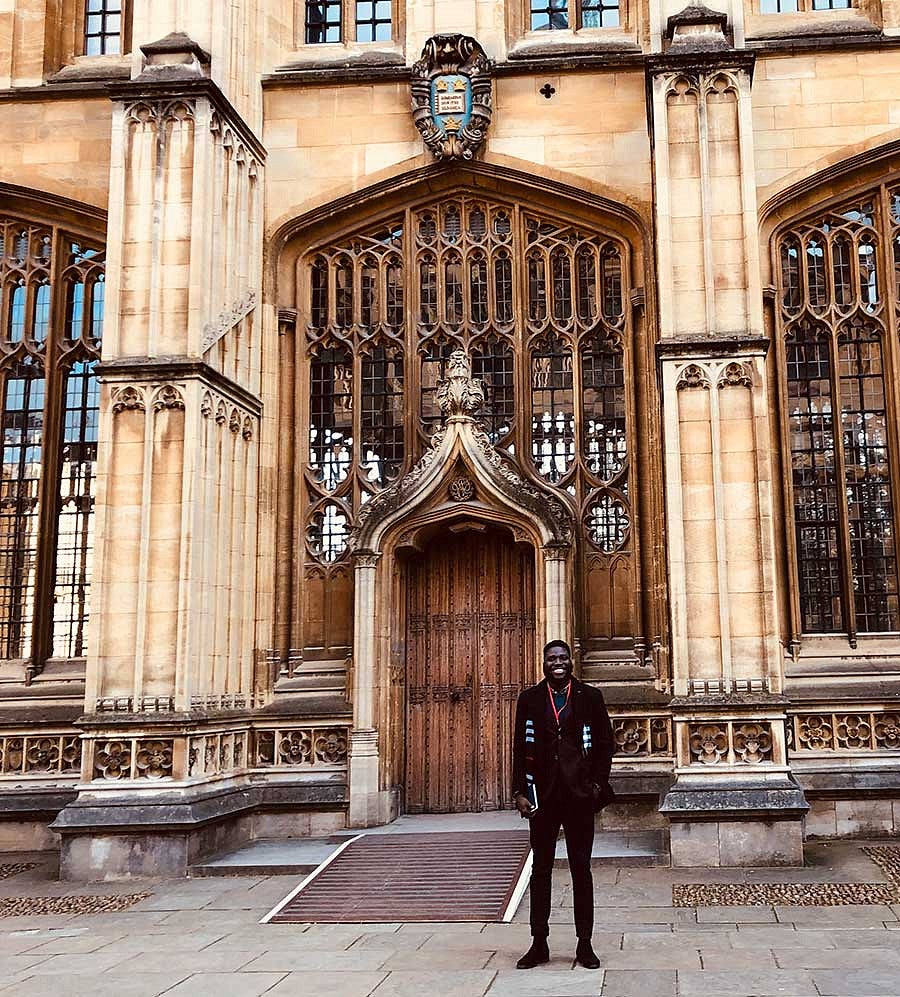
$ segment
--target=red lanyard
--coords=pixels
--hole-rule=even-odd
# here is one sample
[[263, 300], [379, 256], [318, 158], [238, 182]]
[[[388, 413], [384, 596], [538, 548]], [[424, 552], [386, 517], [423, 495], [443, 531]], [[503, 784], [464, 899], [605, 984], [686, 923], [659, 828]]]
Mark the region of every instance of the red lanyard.
[[568, 683], [566, 691], [566, 699], [561, 709], [557, 710], [551, 686], [548, 684], [547, 688], [551, 706], [556, 722], [558, 730], [561, 729], [560, 718], [561, 713], [565, 710], [568, 705], [571, 691], [571, 682]]

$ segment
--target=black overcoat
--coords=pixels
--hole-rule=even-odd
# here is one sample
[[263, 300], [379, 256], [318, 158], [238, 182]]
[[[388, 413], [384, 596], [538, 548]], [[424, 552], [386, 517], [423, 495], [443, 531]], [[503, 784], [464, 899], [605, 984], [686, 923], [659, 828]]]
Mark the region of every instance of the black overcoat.
[[556, 726], [549, 708], [548, 683], [546, 679], [521, 693], [517, 701], [513, 753], [513, 794], [527, 794], [527, 776], [533, 776], [539, 802], [550, 794], [559, 779], [563, 780], [574, 796], [593, 801], [595, 810], [599, 810], [612, 799], [613, 794], [608, 784], [614, 745], [611, 723], [601, 691], [573, 678], [569, 709], [564, 717], [561, 737], [557, 737]]

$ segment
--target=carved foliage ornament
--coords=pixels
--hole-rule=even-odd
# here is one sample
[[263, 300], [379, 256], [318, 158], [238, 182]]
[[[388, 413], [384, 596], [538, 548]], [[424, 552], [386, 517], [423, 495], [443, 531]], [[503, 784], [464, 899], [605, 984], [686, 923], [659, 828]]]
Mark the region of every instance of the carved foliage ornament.
[[411, 83], [411, 99], [414, 123], [427, 146], [438, 159], [472, 159], [483, 143], [492, 113], [491, 64], [479, 43], [472, 37], [459, 34], [437, 34], [426, 42], [419, 60], [412, 66]]

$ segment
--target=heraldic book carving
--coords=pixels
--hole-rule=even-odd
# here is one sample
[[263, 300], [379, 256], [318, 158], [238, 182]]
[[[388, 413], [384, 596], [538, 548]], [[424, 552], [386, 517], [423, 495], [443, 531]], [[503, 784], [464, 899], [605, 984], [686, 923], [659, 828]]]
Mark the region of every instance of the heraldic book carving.
[[438, 159], [456, 159], [471, 160], [483, 144], [492, 116], [491, 63], [478, 42], [472, 37], [459, 34], [438, 34], [427, 40], [420, 58], [412, 67], [410, 88], [414, 123], [427, 146]]

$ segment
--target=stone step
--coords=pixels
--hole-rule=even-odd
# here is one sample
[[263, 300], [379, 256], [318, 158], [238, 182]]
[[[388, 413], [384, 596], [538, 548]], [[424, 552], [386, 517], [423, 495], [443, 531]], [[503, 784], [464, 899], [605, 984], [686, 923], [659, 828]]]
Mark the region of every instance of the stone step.
[[[341, 844], [358, 832], [349, 831], [322, 838], [280, 839], [260, 839], [194, 864], [188, 873], [191, 877], [301, 875], [311, 873]], [[656, 830], [643, 831], [599, 832], [595, 835], [592, 853], [592, 866], [668, 866], [670, 861], [665, 832]], [[561, 868], [567, 867], [565, 841], [559, 838], [554, 866]], [[383, 832], [384, 828], [372, 829], [372, 833]]]

